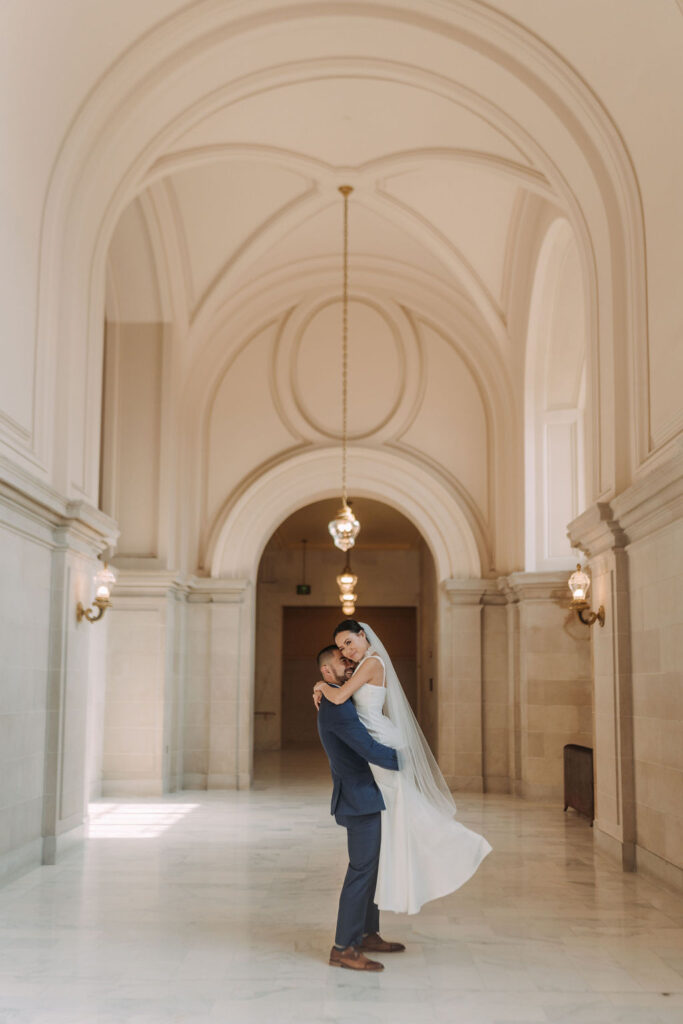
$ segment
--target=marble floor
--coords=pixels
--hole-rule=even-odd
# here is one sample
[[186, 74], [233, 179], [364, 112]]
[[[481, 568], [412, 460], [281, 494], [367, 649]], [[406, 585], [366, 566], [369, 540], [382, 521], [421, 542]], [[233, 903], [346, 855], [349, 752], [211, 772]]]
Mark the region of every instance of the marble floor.
[[460, 820], [488, 837], [495, 850], [461, 892], [431, 904], [415, 917], [384, 915], [383, 934], [407, 942], [406, 953], [383, 958], [387, 967], [381, 975], [358, 975], [327, 966], [339, 888], [345, 867], [344, 834], [327, 814], [330, 783], [325, 763], [318, 754], [269, 755], [258, 767], [257, 783], [250, 792], [183, 792], [161, 799], [102, 801], [93, 805], [87, 842], [69, 852], [56, 867], [37, 869], [0, 889], [0, 1024], [266, 1024], [324, 1022], [343, 1024], [493, 1024], [507, 1022], [679, 1024], [683, 1021], [683, 902], [670, 892], [593, 855], [590, 827], [575, 815], [501, 796], [465, 796], [458, 799]]

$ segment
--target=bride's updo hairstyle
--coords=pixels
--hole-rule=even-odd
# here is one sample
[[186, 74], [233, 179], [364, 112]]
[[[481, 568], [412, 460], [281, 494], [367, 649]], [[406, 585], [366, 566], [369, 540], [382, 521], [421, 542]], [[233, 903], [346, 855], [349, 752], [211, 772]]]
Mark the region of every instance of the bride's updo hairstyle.
[[350, 632], [356, 634], [364, 633], [363, 628], [359, 622], [353, 619], [345, 619], [334, 629], [333, 639], [336, 639], [337, 635], [343, 632]]

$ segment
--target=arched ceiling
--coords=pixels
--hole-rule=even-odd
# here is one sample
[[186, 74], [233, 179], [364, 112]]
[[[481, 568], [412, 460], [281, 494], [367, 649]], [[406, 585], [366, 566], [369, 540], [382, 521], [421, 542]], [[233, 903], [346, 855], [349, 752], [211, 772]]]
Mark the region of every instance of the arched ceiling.
[[[552, 197], [552, 189], [528, 154], [473, 101], [471, 110], [463, 97], [441, 95], [423, 86], [364, 72], [362, 66], [254, 92], [220, 106], [177, 135], [147, 173], [138, 203], [160, 219], [166, 240], [178, 253], [182, 280], [171, 284], [176, 296], [182, 292], [188, 325], [199, 321], [206, 306], [281, 268], [339, 258], [341, 245], [341, 202], [337, 186], [351, 182], [350, 246], [352, 285], [363, 276], [353, 268], [368, 260], [390, 260], [407, 270], [426, 274], [464, 296], [492, 333], [504, 333], [507, 265], [522, 198], [527, 191]], [[111, 255], [114, 276], [130, 277], [127, 267], [140, 259], [140, 245], [125, 244], [121, 236], [131, 229], [124, 216], [115, 235]], [[159, 305], [149, 288], [147, 308], [129, 279], [129, 298], [117, 312], [120, 319], [160, 319]], [[172, 318], [166, 308], [160, 318]], [[140, 287], [149, 274], [140, 274]]]

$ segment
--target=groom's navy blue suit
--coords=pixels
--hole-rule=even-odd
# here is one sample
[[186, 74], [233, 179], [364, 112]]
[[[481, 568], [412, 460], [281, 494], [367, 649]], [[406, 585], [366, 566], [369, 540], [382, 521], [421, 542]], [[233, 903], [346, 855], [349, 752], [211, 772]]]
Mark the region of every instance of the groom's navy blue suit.
[[368, 761], [390, 770], [398, 770], [397, 751], [375, 741], [361, 723], [352, 700], [336, 705], [322, 698], [318, 715], [318, 729], [320, 738], [329, 760], [334, 784], [331, 809], [338, 824], [347, 828], [349, 865], [340, 897], [335, 944], [340, 947], [361, 946], [363, 935], [379, 932], [379, 911], [374, 901], [381, 839], [381, 825], [380, 812], [386, 808], [381, 793], [375, 782]]

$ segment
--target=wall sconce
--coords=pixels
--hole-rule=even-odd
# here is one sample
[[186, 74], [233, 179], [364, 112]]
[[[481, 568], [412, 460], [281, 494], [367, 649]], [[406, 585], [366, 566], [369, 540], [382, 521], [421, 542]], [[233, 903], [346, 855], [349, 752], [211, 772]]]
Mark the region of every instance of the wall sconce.
[[80, 601], [77, 606], [77, 622], [85, 618], [90, 622], [95, 622], [102, 618], [106, 609], [111, 605], [110, 595], [112, 586], [116, 581], [116, 576], [106, 562], [94, 577], [95, 595], [93, 606], [86, 609]]
[[605, 623], [605, 613], [604, 606], [600, 606], [597, 612], [590, 611], [587, 618], [583, 617], [586, 611], [590, 606], [587, 596], [591, 582], [589, 577], [582, 569], [581, 565], [577, 563], [577, 569], [570, 577], [568, 583], [572, 596], [572, 608], [576, 610], [579, 620], [586, 625], [592, 626], [597, 620], [602, 628]]

